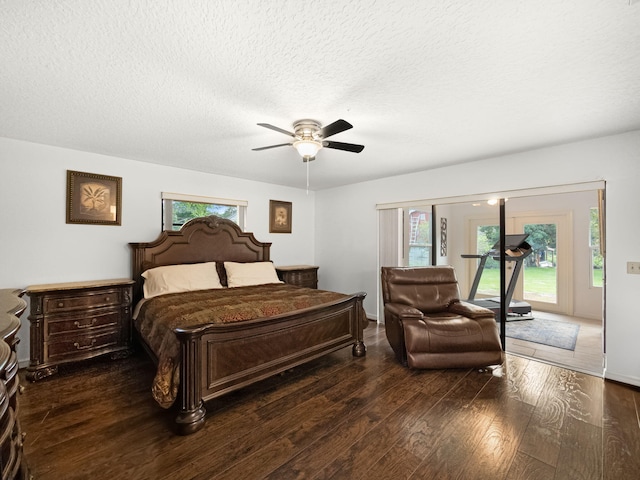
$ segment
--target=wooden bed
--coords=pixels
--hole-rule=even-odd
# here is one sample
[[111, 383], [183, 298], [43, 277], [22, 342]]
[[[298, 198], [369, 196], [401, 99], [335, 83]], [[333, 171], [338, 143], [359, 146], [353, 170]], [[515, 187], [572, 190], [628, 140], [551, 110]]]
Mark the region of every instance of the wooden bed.
[[[174, 330], [180, 345], [180, 381], [174, 406], [178, 409], [176, 424], [178, 433], [186, 435], [197, 431], [204, 425], [206, 412], [204, 402], [350, 345], [354, 356], [361, 357], [367, 352], [362, 338], [367, 322], [363, 307], [365, 293], [361, 292], [331, 303], [271, 317], [233, 323], [211, 324]], [[134, 305], [143, 297], [143, 279], [140, 275], [147, 269], [159, 266], [228, 261], [244, 263], [270, 261], [270, 243], [258, 242], [252, 233], [242, 232], [235, 223], [213, 216], [191, 220], [179, 231], [163, 231], [155, 241], [144, 243], [131, 243], [134, 287]], [[156, 357], [140, 336], [136, 335], [156, 363]]]

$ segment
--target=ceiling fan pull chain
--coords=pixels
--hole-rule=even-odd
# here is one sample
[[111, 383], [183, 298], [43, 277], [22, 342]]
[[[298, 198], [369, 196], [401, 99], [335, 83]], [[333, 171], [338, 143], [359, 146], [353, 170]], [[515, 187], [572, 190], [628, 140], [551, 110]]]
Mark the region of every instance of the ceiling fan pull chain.
[[309, 166], [310, 162], [308, 159], [306, 162], [307, 169], [306, 170], [306, 181], [307, 179], [306, 186], [306, 193], [308, 196], [309, 190]]

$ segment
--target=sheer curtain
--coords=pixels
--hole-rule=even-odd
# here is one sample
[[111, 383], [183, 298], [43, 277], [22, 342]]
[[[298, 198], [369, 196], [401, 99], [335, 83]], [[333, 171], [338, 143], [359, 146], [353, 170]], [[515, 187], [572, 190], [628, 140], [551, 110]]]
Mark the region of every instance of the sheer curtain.
[[[403, 218], [402, 208], [378, 209], [378, 275], [382, 266], [399, 266], [403, 265], [403, 249], [402, 234], [403, 228], [402, 224]], [[378, 322], [382, 323], [384, 321], [383, 314], [383, 306], [380, 280], [377, 284], [378, 300], [378, 310], [377, 314]]]

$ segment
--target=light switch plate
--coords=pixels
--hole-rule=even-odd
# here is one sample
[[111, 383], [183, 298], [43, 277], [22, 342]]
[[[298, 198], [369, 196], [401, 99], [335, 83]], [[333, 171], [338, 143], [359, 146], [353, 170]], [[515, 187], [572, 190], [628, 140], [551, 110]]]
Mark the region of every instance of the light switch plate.
[[627, 262], [627, 273], [630, 274], [640, 274], [640, 262]]

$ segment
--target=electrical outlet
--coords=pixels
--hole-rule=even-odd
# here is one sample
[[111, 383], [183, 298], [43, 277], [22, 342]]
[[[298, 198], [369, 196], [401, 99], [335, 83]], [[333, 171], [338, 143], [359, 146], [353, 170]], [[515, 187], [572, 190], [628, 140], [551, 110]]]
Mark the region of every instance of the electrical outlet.
[[640, 274], [640, 262], [627, 262], [627, 273], [630, 274]]

